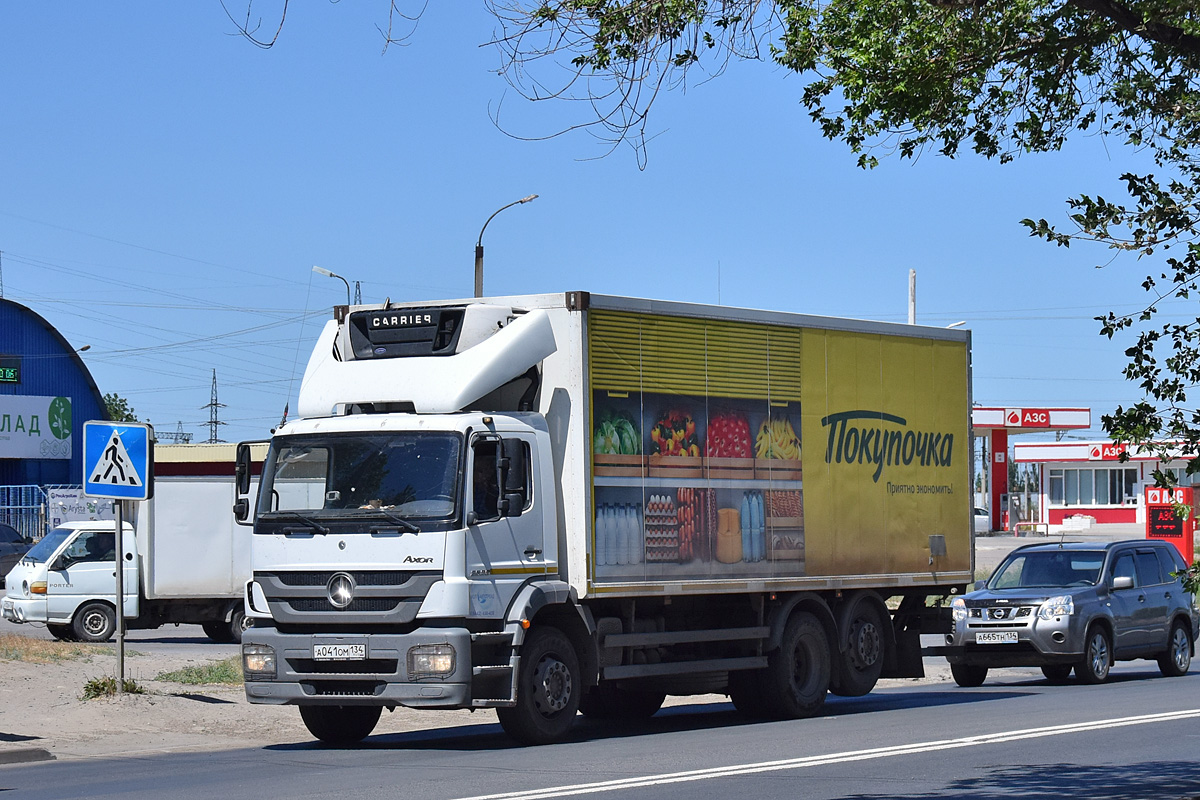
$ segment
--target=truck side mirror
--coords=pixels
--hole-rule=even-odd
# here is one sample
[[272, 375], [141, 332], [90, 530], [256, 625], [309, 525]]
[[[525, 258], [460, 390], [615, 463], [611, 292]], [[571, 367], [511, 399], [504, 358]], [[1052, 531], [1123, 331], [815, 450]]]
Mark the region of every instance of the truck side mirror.
[[526, 504], [527, 480], [527, 472], [526, 443], [519, 438], [502, 439], [502, 456], [499, 462], [502, 491], [499, 503], [499, 512], [501, 516], [520, 516]]
[[249, 443], [239, 443], [237, 447], [235, 466], [235, 477], [236, 493], [240, 497], [248, 494], [250, 489], [251, 469], [251, 452]]
[[249, 503], [247, 499], [243, 497], [238, 499], [234, 504], [232, 508], [235, 519], [238, 523], [243, 523], [248, 519], [249, 513]]

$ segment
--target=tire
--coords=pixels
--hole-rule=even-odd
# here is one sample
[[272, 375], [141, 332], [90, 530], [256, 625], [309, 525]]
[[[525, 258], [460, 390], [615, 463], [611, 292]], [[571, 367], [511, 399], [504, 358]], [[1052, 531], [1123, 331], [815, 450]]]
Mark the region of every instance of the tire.
[[558, 629], [550, 627], [537, 627], [530, 632], [521, 647], [515, 706], [498, 708], [497, 712], [500, 723], [506, 733], [521, 744], [547, 744], [562, 740], [570, 730], [579, 707], [582, 691], [582, 679], [577, 655], [569, 639]]
[[245, 629], [249, 626], [250, 621], [245, 615], [243, 606], [238, 602], [230, 611], [228, 621], [223, 620], [216, 620], [204, 623], [201, 626], [205, 633], [213, 642], [221, 644], [234, 643], [240, 643]]
[[854, 697], [868, 694], [875, 686], [881, 674], [886, 652], [884, 623], [876, 606], [866, 600], [857, 604], [847, 633], [848, 639], [846, 651], [840, 654], [838, 671], [831, 683], [830, 691], [836, 695]]
[[580, 700], [579, 711], [590, 718], [604, 720], [623, 720], [630, 721], [647, 719], [653, 716], [661, 707], [665, 699], [665, 692], [621, 689], [609, 686], [595, 686], [588, 690]]
[[973, 688], [981, 686], [985, 682], [988, 672], [988, 668], [981, 666], [965, 664], [951, 664], [951, 672], [955, 682], [958, 686], [966, 688]]
[[1072, 665], [1068, 664], [1064, 665], [1060, 664], [1042, 666], [1041, 670], [1046, 679], [1052, 684], [1059, 685], [1066, 683], [1068, 680], [1072, 670]]
[[744, 670], [730, 673], [727, 692], [736, 710], [742, 715], [751, 719], [760, 719], [767, 718], [769, 706], [763, 692], [764, 670]]
[[814, 716], [824, 704], [830, 681], [831, 668], [830, 647], [824, 628], [813, 614], [806, 612], [793, 613], [785, 628], [779, 649], [771, 654], [764, 675], [764, 696], [767, 716], [777, 719], [798, 719]]
[[1086, 634], [1084, 655], [1075, 667], [1075, 673], [1078, 680], [1085, 684], [1097, 684], [1102, 683], [1108, 679], [1112, 661], [1112, 645], [1109, 637], [1103, 628], [1097, 625], [1091, 625]]
[[56, 640], [69, 642], [75, 640], [72, 625], [68, 624], [63, 624], [47, 623], [47, 629]]
[[382, 711], [382, 706], [300, 706], [299, 709], [303, 722], [312, 735], [323, 743], [335, 746], [345, 746], [359, 743], [374, 730]]
[[105, 603], [97, 602], [91, 602], [85, 604], [77, 610], [71, 625], [72, 634], [76, 640], [83, 642], [107, 642], [115, 632], [116, 622], [114, 609]]
[[1192, 643], [1190, 633], [1187, 628], [1182, 622], [1177, 621], [1172, 625], [1167, 651], [1160, 655], [1157, 660], [1161, 673], [1167, 677], [1181, 677], [1189, 671], [1192, 655]]

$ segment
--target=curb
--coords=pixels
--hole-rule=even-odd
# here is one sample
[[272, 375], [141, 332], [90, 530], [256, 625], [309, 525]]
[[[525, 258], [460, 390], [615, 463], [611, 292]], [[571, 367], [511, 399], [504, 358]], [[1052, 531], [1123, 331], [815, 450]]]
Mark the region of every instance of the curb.
[[16, 748], [6, 748], [0, 749], [0, 765], [4, 765], [45, 761], [56, 760], [55, 756], [46, 749], [38, 747], [20, 747]]

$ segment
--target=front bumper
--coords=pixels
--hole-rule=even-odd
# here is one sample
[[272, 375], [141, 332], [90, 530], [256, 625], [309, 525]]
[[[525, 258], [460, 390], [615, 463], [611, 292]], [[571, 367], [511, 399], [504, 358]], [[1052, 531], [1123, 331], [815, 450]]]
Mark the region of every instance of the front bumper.
[[30, 622], [46, 622], [46, 600], [42, 598], [17, 598], [6, 596], [0, 599], [0, 618], [19, 624]]
[[[955, 621], [952, 633], [947, 636], [947, 646], [939, 649], [951, 664], [965, 664], [990, 667], [1038, 666], [1074, 663], [1082, 657], [1085, 630], [1081, 616], [1072, 615], [1041, 619], [1033, 612], [1027, 618], [1011, 620], [1009, 625], [970, 619]], [[1009, 643], [989, 643], [980, 641], [980, 633], [1007, 635], [1009, 639], [1015, 634], [1016, 641]]]
[[[268, 679], [252, 673], [246, 675], [245, 686], [248, 702], [260, 704], [405, 706], [416, 708], [472, 708], [471, 634], [462, 628], [425, 628], [406, 634], [314, 634], [282, 633], [275, 629], [254, 627], [244, 631], [243, 645], [265, 645], [275, 650], [276, 676]], [[410, 676], [407, 670], [409, 649], [419, 645], [451, 645], [455, 650], [454, 670], [443, 676]], [[360, 644], [366, 645], [366, 658], [361, 660], [321, 661], [313, 659], [315, 644]]]

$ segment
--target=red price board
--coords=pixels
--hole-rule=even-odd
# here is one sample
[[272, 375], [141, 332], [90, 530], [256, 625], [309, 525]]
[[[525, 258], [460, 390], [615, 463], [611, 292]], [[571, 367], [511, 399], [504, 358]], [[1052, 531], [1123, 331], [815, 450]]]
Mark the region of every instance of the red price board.
[[[1193, 560], [1196, 523], [1198, 510], [1195, 501], [1195, 490], [1191, 487], [1177, 487], [1169, 489], [1148, 486], [1145, 490], [1146, 514], [1146, 539], [1160, 539], [1171, 542], [1190, 565]], [[1180, 511], [1186, 511], [1186, 516], [1181, 516]]]

